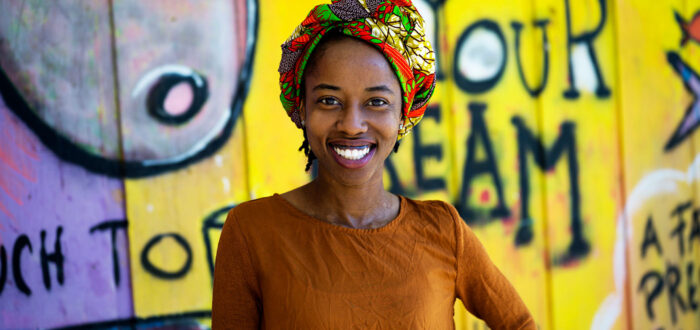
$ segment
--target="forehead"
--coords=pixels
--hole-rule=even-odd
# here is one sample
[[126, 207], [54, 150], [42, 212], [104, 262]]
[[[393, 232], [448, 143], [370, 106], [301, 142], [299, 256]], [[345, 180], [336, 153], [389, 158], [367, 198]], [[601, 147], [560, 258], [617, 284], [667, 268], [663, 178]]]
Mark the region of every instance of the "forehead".
[[334, 83], [340, 86], [344, 84], [353, 85], [359, 84], [363, 86], [367, 84], [379, 85], [383, 84], [393, 89], [399, 90], [399, 83], [396, 74], [386, 58], [379, 50], [363, 41], [357, 40], [350, 37], [339, 38], [318, 46], [312, 55], [305, 73], [306, 82], [321, 80], [325, 83]]

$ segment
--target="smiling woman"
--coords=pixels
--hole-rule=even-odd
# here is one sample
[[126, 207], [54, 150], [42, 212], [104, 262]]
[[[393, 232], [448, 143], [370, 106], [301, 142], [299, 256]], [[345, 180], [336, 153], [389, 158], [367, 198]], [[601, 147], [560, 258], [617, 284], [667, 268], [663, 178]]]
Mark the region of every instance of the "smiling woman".
[[371, 179], [381, 184], [383, 164], [396, 143], [401, 116], [401, 91], [397, 78], [384, 56], [371, 46], [361, 41], [346, 36], [327, 41], [313, 55], [323, 51], [323, 57], [317, 56], [305, 76], [305, 95], [300, 115], [302, 119], [310, 149], [319, 160], [319, 175], [337, 175], [336, 181], [345, 182], [349, 185], [365, 184]]
[[318, 160], [318, 176], [308, 184], [288, 192], [244, 203], [230, 211], [221, 235], [215, 268], [212, 319], [213, 328], [309, 328], [401, 328], [440, 329], [453, 328], [453, 307], [456, 298], [461, 299], [469, 311], [481, 318], [493, 329], [535, 329], [535, 324], [523, 302], [508, 281], [492, 263], [481, 244], [452, 206], [442, 201], [416, 201], [385, 191], [383, 181], [384, 162], [401, 138], [421, 119], [434, 87], [434, 54], [423, 33], [423, 20], [409, 1], [341, 0], [315, 7], [283, 47], [283, 57], [280, 65], [282, 102], [291, 118], [305, 134], [304, 148], [311, 161]]

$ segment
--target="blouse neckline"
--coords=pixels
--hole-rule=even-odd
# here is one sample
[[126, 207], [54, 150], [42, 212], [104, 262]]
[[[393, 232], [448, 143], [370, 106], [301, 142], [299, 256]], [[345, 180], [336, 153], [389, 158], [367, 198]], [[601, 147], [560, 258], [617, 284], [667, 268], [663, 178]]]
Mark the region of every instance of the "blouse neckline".
[[288, 201], [277, 193], [274, 193], [272, 198], [282, 204], [294, 214], [294, 215], [308, 223], [332, 230], [356, 234], [367, 234], [384, 232], [398, 226], [404, 217], [407, 203], [405, 196], [398, 195], [399, 199], [400, 199], [399, 212], [396, 217], [383, 226], [376, 228], [354, 228], [333, 224], [328, 222], [311, 216], [302, 211]]

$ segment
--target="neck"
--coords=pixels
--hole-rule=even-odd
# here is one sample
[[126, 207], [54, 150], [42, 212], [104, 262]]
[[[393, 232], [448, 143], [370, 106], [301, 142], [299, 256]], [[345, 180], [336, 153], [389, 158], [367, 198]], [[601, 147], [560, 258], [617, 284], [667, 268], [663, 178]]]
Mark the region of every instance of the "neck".
[[334, 224], [354, 228], [374, 228], [383, 226], [396, 216], [398, 208], [398, 198], [385, 190], [383, 184], [382, 171], [365, 183], [357, 185], [347, 185], [335, 180], [319, 169], [319, 176], [306, 186], [307, 195], [311, 203], [317, 206], [315, 216]]

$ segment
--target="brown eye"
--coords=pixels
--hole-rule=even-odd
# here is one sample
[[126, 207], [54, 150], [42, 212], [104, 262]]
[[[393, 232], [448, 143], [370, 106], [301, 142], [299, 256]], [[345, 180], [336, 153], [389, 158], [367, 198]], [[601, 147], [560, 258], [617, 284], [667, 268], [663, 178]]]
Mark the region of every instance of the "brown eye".
[[368, 103], [369, 106], [376, 107], [381, 107], [389, 104], [388, 103], [386, 100], [379, 98], [373, 98], [375, 99], [371, 99]]
[[338, 100], [334, 98], [330, 97], [323, 97], [318, 100], [318, 103], [323, 104], [321, 105], [332, 106], [338, 105], [340, 104]]

